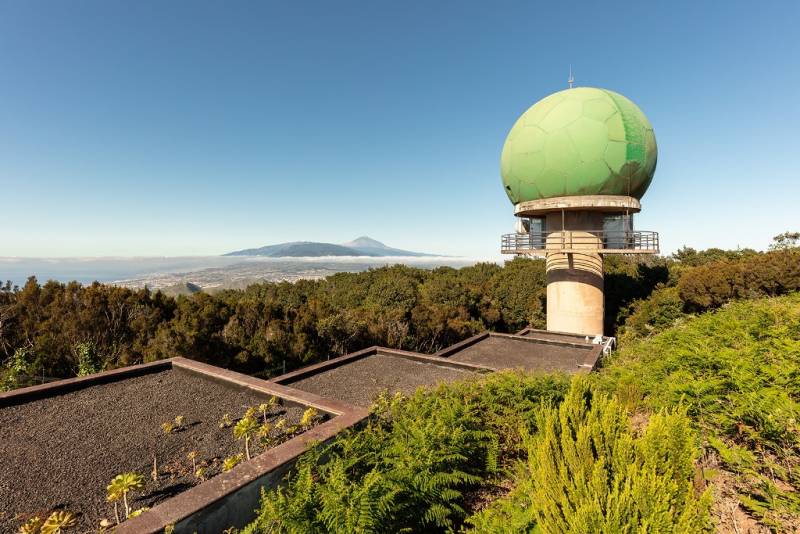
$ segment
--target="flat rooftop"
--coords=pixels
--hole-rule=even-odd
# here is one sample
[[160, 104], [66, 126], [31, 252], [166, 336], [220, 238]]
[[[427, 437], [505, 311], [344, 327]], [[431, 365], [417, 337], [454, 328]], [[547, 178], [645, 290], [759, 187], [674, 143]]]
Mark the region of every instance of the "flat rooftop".
[[559, 339], [548, 339], [536, 338], [532, 336], [484, 333], [436, 353], [441, 357], [445, 357], [453, 361], [468, 363], [496, 369], [513, 369], [518, 368], [533, 372], [551, 372], [586, 373], [594, 368], [602, 352], [601, 346], [585, 342], [585, 338], [581, 337], [579, 343], [563, 341]]
[[[114, 506], [106, 501], [106, 487], [117, 473], [132, 472], [144, 475], [144, 488], [130, 492], [131, 510], [157, 505], [201, 483], [187, 454], [196, 450], [196, 466], [205, 468], [204, 479], [220, 475], [224, 458], [243, 452], [243, 442], [234, 438], [231, 427], [219, 425], [226, 413], [235, 423], [248, 408], [265, 402], [271, 395], [180, 368], [163, 367], [143, 368], [139, 376], [122, 376], [106, 383], [96, 383], [70, 391], [48, 390], [48, 385], [42, 386], [42, 394], [8, 405], [0, 404], [0, 510], [0, 532], [16, 532], [24, 521], [35, 515], [45, 518], [52, 509], [62, 508], [78, 515], [77, 531], [95, 531], [103, 518], [114, 523]], [[286, 403], [280, 402], [266, 413], [266, 418], [272, 423], [285, 418], [287, 426], [297, 424], [306, 408], [293, 402]], [[272, 429], [267, 445], [251, 443], [251, 454], [255, 455], [290, 438], [284, 430]], [[182, 424], [168, 433], [161, 427], [165, 423], [174, 423], [177, 416], [184, 418]], [[159, 470], [155, 479], [151, 476], [154, 456]]]
[[335, 399], [359, 407], [369, 407], [379, 394], [385, 391], [391, 394], [398, 392], [410, 394], [420, 387], [433, 386], [439, 383], [465, 379], [490, 370], [466, 364], [462, 365], [456, 362], [429, 356], [386, 349], [371, 348], [352, 355], [343, 356], [284, 375], [273, 380], [278, 383], [323, 397]]

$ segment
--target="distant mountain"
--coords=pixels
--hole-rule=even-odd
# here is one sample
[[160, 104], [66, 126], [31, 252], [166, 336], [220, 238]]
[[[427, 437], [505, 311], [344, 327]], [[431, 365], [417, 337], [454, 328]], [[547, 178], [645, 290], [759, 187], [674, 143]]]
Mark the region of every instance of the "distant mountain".
[[362, 236], [352, 241], [342, 244], [311, 242], [290, 242], [236, 251], [225, 254], [225, 256], [244, 256], [281, 257], [314, 257], [337, 256], [372, 257], [403, 256], [418, 257], [435, 256], [435, 255], [403, 250], [389, 247], [382, 243], [366, 236]]
[[366, 236], [361, 236], [352, 241], [342, 244], [342, 246], [356, 250], [367, 256], [410, 256], [415, 257], [434, 256], [431, 254], [421, 253], [388, 247], [383, 243]]
[[308, 242], [290, 242], [250, 249], [236, 251], [225, 254], [225, 256], [252, 256], [275, 257], [310, 257], [333, 256], [363, 256], [367, 255], [350, 248], [340, 245], [328, 243]]

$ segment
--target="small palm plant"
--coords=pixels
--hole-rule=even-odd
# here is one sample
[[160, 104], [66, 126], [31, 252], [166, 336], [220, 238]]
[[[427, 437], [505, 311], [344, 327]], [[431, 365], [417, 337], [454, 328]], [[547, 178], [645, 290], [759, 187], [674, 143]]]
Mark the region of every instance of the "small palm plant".
[[173, 432], [175, 428], [174, 424], [170, 422], [166, 422], [161, 425], [162, 429], [165, 434], [169, 434]]
[[129, 518], [133, 518], [138, 516], [147, 511], [151, 508], [146, 506], [141, 508], [140, 508], [131, 512], [129, 516]]
[[185, 418], [183, 415], [179, 415], [175, 417], [174, 422], [174, 426], [179, 429], [183, 427], [185, 423]]
[[222, 469], [226, 472], [232, 469], [241, 462], [243, 458], [241, 453], [224, 459]]
[[231, 419], [230, 414], [226, 413], [222, 416], [222, 417], [221, 421], [219, 425], [219, 428], [228, 428], [233, 425], [233, 423]]
[[312, 426], [316, 420], [318, 416], [318, 412], [314, 407], [310, 407], [305, 410], [300, 421], [299, 426], [304, 430], [306, 430]]
[[42, 519], [36, 515], [30, 519], [21, 526], [19, 530], [19, 534], [40, 534], [43, 523]]
[[204, 481], [206, 477], [206, 472], [207, 472], [205, 467], [201, 467], [197, 469], [196, 469], [194, 473], [195, 477], [200, 480]]
[[259, 404], [258, 410], [262, 415], [265, 425], [268, 421], [267, 417], [271, 409], [275, 407], [278, 403], [277, 397], [271, 396], [266, 403]]
[[195, 472], [197, 471], [196, 460], [196, 459], [198, 455], [197, 451], [192, 450], [194, 451], [190, 451], [187, 455], [187, 457], [192, 463], [192, 471]]
[[111, 483], [107, 488], [107, 500], [114, 503], [115, 517], [119, 525], [119, 516], [117, 506], [119, 500], [123, 500], [126, 520], [130, 515], [130, 508], [127, 497], [128, 493], [133, 490], [142, 488], [144, 485], [144, 479], [141, 475], [131, 472], [116, 475], [112, 480]]
[[41, 534], [62, 534], [67, 529], [73, 527], [77, 524], [77, 520], [75, 514], [67, 511], [57, 511], [50, 514], [50, 515], [44, 522], [41, 527]]
[[267, 415], [269, 411], [270, 408], [268, 404], [264, 403], [260, 404], [259, 404], [258, 408], [258, 412], [262, 415], [264, 425], [265, 423], [266, 425], [268, 421], [267, 419]]
[[243, 439], [245, 444], [245, 453], [247, 460], [251, 460], [249, 445], [250, 440], [258, 430], [259, 426], [255, 418], [251, 416], [246, 416], [240, 420], [234, 427], [233, 434], [236, 439]]
[[[300, 421], [297, 424], [286, 427], [286, 433], [290, 435], [294, 434], [300, 430], [304, 431], [309, 429], [314, 423], [318, 415], [318, 411], [315, 408], [311, 407], [304, 411]], [[285, 420], [281, 419], [278, 423], [283, 423], [285, 426]], [[278, 428], [277, 423], [275, 428]], [[281, 428], [283, 428], [282, 424]]]
[[257, 433], [258, 437], [259, 437], [262, 444], [268, 447], [271, 442], [269, 435], [272, 430], [272, 427], [267, 421], [259, 426]]
[[153, 455], [153, 468], [151, 472], [151, 476], [154, 482], [158, 482], [158, 468], [157, 459], [156, 455]]

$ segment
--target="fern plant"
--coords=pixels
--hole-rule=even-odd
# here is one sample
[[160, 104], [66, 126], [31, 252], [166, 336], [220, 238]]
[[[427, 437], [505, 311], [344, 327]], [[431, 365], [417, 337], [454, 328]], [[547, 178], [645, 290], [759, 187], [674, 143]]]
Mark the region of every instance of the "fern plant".
[[718, 459], [735, 487], [741, 506], [765, 528], [778, 529], [781, 523], [800, 524], [800, 477], [796, 468], [800, 449], [800, 292], [782, 297], [729, 303], [718, 311], [688, 318], [680, 325], [665, 330], [649, 338], [628, 343], [612, 356], [595, 380], [603, 390], [624, 399], [627, 407], [655, 411], [684, 405], [695, 426], [707, 439], [705, 447], [709, 459]]
[[[560, 399], [564, 394], [566, 382], [560, 378], [527, 376], [519, 373], [500, 373], [482, 380], [442, 386], [433, 391], [421, 391], [409, 397], [382, 395], [372, 409], [374, 416], [362, 429], [342, 433], [331, 443], [311, 450], [301, 458], [285, 487], [263, 493], [259, 517], [244, 532], [437, 532], [457, 529], [465, 515], [464, 492], [477, 487], [484, 478], [497, 472], [506, 460], [499, 459], [501, 454], [517, 450], [520, 446], [508, 447], [505, 441], [513, 432], [505, 426], [503, 412], [538, 404], [543, 399]], [[503, 428], [503, 439], [495, 429]]]
[[538, 412], [538, 433], [524, 437], [528, 447], [528, 456], [512, 493], [470, 519], [477, 532], [509, 532], [534, 530], [543, 534], [627, 532], [709, 532], [713, 529], [710, 517], [711, 490], [696, 493], [693, 484], [697, 446], [685, 412], [678, 411], [653, 415], [641, 437], [633, 434], [625, 411], [616, 400], [596, 393], [586, 380], [576, 379], [563, 403], [557, 408], [546, 408]]

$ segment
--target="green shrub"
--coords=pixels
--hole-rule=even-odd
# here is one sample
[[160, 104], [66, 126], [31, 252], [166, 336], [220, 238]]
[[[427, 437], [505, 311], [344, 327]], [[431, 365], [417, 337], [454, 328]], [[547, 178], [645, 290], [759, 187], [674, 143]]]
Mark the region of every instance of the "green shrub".
[[76, 345], [75, 350], [77, 357], [78, 368], [76, 374], [78, 376], [85, 376], [99, 372], [101, 369], [101, 365], [99, 361], [99, 357], [96, 352], [94, 344], [90, 341], [86, 341]]
[[732, 300], [781, 295], [800, 289], [800, 249], [784, 249], [746, 257], [739, 261], [722, 261], [700, 266], [685, 272], [678, 282], [680, 297], [684, 301], [686, 311], [697, 312], [717, 308]]
[[2, 379], [0, 382], [0, 391], [9, 391], [16, 388], [30, 385], [31, 364], [29, 350], [21, 348], [16, 350], [12, 356], [4, 363], [4, 369], [0, 369], [0, 376]]
[[670, 274], [666, 261], [661, 257], [643, 259], [612, 255], [604, 258], [605, 315], [604, 328], [609, 335], [614, 335], [619, 324], [623, 323], [630, 310], [630, 306], [634, 301], [647, 298], [657, 286], [668, 283]]
[[517, 257], [511, 261], [506, 262], [502, 271], [496, 273], [492, 279], [491, 288], [489, 292], [500, 313], [501, 323], [505, 330], [512, 332], [519, 330], [529, 325], [543, 328], [546, 322], [545, 315], [546, 280], [545, 265], [544, 261]]
[[671, 258], [681, 266], [694, 267], [722, 261], [736, 261], [760, 254], [756, 250], [747, 248], [743, 249], [730, 250], [726, 250], [718, 248], [711, 248], [699, 251], [690, 247], [684, 246], [672, 254]]
[[628, 316], [618, 334], [621, 344], [634, 338], [648, 336], [661, 331], [673, 325], [685, 315], [683, 311], [684, 304], [680, 297], [678, 290], [674, 287], [658, 287], [647, 299], [635, 301], [627, 311]]
[[558, 408], [546, 408], [539, 411], [538, 432], [526, 438], [528, 454], [515, 490], [468, 520], [478, 532], [537, 532], [559, 534], [566, 532], [597, 533], [650, 532], [702, 532], [711, 530], [710, 510], [711, 490], [696, 494], [693, 484], [696, 449], [688, 418], [680, 410], [652, 416], [644, 432], [638, 436], [633, 433], [626, 413], [617, 401], [594, 391], [585, 380], [576, 379], [565, 400]]
[[720, 430], [727, 436], [752, 445], [757, 444], [777, 451], [800, 446], [797, 430], [800, 403], [800, 293], [778, 299], [755, 300], [732, 303], [718, 312], [701, 315], [651, 338], [626, 345], [607, 362], [597, 379], [613, 393], [625, 395], [633, 388], [640, 392], [639, 399], [646, 407], [656, 410], [685, 403], [691, 416], [714, 431]]

